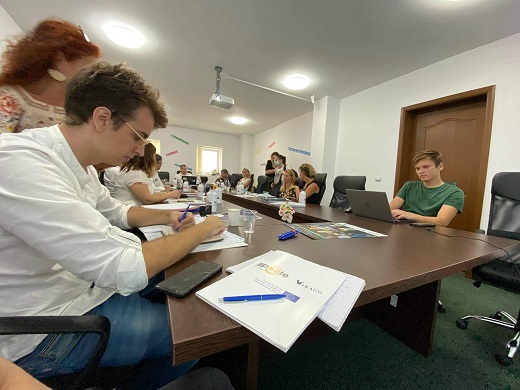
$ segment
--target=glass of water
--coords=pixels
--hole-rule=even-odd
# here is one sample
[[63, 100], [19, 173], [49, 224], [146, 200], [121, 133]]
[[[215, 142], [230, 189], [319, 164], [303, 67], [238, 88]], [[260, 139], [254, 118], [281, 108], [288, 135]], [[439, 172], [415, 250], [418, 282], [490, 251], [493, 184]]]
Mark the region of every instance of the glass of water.
[[249, 210], [245, 210], [243, 211], [244, 225], [244, 233], [253, 233], [255, 228], [256, 216], [256, 214]]

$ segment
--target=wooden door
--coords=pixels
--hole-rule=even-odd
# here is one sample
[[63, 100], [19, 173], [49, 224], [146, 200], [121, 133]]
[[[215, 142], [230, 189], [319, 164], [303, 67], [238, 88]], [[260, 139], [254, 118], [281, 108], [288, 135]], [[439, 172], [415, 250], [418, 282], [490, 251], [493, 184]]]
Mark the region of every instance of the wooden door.
[[494, 87], [464, 93], [457, 99], [457, 95], [403, 109], [397, 168], [395, 193], [407, 180], [418, 180], [415, 170], [411, 165], [411, 159], [417, 152], [428, 149], [438, 150], [443, 156], [444, 166], [441, 176], [444, 182], [454, 182], [463, 190], [465, 197], [463, 212], [454, 218], [449, 227], [462, 230], [473, 231], [479, 228], [480, 224], [489, 150]]

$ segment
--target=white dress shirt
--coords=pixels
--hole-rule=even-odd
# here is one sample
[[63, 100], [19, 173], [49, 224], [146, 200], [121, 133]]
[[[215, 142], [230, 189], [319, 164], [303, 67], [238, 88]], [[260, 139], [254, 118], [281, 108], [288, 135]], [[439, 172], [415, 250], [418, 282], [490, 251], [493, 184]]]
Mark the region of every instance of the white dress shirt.
[[[46, 128], [27, 130], [20, 134], [0, 134], [0, 280], [0, 316], [65, 315], [82, 315], [105, 301], [116, 292], [126, 296], [147, 286], [148, 280], [140, 241], [136, 236], [120, 229], [128, 228], [127, 213], [130, 206], [125, 206], [111, 197], [107, 189], [101, 185], [94, 167], [90, 166], [86, 171], [82, 168], [57, 125]], [[44, 339], [45, 335], [21, 335], [17, 336], [0, 336], [0, 354], [13, 362], [29, 353]]]

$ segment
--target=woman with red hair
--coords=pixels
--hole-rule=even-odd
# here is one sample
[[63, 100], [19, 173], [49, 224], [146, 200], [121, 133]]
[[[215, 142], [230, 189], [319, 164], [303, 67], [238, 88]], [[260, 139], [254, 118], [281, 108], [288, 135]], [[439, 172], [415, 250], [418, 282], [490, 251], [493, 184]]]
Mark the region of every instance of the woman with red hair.
[[2, 58], [0, 77], [0, 132], [20, 132], [27, 128], [44, 127], [59, 123], [65, 117], [63, 108], [66, 80], [73, 76], [83, 67], [92, 63], [100, 57], [101, 51], [98, 46], [88, 41], [81, 28], [63, 20], [57, 19], [47, 19], [38, 23], [34, 29], [23, 35], [18, 40], [9, 42]]

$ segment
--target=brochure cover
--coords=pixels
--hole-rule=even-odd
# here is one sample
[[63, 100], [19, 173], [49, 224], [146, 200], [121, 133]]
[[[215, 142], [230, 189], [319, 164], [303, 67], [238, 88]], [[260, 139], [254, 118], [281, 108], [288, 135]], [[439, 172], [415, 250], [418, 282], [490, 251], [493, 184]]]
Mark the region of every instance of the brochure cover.
[[[267, 341], [286, 352], [317, 315], [346, 279], [346, 274], [311, 262], [282, 251], [275, 251], [244, 269], [228, 276], [197, 292], [197, 296]], [[261, 295], [265, 294], [282, 294], [286, 296], [280, 299], [231, 302], [222, 302], [223, 297]]]
[[294, 229], [312, 239], [327, 239], [350, 238], [381, 237], [385, 237], [387, 236], [382, 234], [345, 223], [324, 222], [322, 223], [292, 224], [286, 224], [289, 228]]

